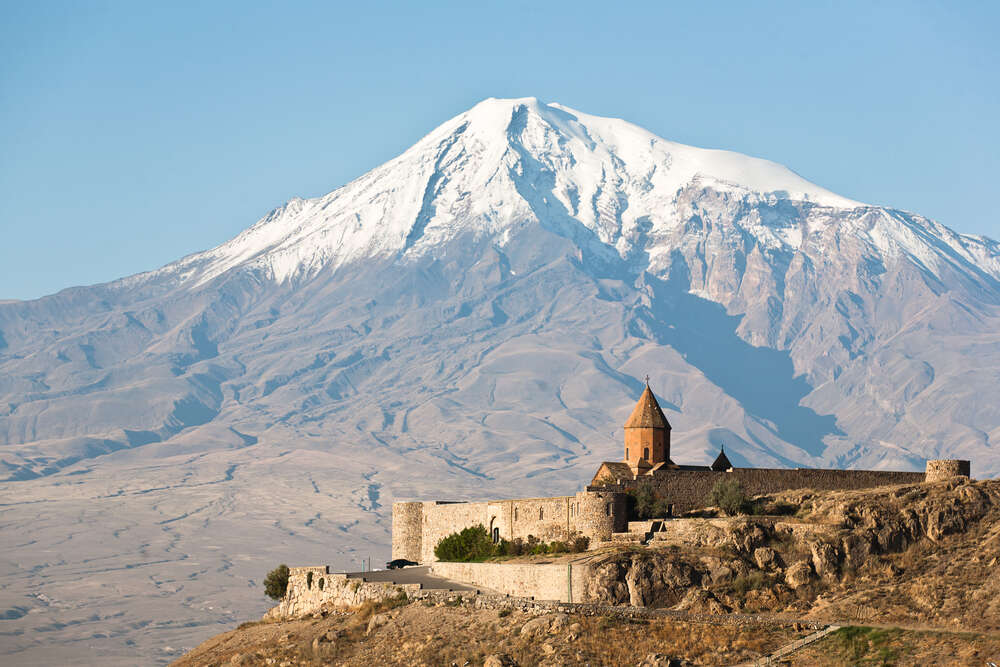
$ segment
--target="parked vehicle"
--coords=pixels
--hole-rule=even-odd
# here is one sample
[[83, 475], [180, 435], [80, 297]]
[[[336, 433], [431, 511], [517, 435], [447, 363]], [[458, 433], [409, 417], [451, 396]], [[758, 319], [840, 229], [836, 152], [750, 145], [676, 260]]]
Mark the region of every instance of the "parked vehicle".
[[386, 563], [386, 567], [391, 570], [404, 568], [404, 567], [417, 565], [419, 563], [405, 559], [396, 559]]

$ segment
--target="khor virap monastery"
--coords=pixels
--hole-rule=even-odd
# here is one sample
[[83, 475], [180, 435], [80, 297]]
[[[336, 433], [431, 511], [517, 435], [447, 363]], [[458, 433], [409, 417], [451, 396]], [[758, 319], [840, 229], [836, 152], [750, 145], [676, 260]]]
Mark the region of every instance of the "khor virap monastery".
[[479, 524], [488, 528], [494, 540], [522, 538], [532, 535], [544, 540], [566, 539], [574, 535], [585, 535], [595, 544], [612, 539], [613, 534], [627, 531], [628, 515], [627, 491], [645, 485], [676, 514], [703, 506], [712, 486], [720, 479], [736, 478], [749, 496], [800, 488], [823, 490], [855, 489], [930, 481], [957, 475], [970, 476], [970, 462], [963, 460], [927, 461], [926, 472], [737, 468], [732, 466], [723, 451], [710, 466], [678, 465], [670, 459], [671, 427], [648, 384], [624, 426], [624, 459], [620, 461], [602, 463], [586, 489], [571, 496], [466, 502], [429, 501], [417, 502], [397, 502], [393, 504], [392, 557], [427, 563], [435, 560], [434, 548], [442, 538], [461, 529]]

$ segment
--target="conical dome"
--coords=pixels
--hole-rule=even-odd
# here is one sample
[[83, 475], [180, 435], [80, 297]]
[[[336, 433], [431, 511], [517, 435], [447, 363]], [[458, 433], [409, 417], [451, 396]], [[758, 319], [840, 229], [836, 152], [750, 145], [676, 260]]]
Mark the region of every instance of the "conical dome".
[[716, 471], [726, 471], [733, 467], [727, 456], [725, 454], [723, 449], [711, 466], [711, 470]]
[[671, 427], [651, 390], [647, 385], [634, 409], [626, 423], [624, 428], [655, 428], [670, 429]]

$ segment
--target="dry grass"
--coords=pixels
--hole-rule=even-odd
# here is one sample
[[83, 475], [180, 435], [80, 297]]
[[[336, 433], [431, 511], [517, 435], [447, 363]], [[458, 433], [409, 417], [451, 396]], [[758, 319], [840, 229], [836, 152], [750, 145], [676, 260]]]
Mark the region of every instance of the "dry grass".
[[[663, 653], [703, 665], [733, 664], [758, 657], [804, 634], [788, 626], [770, 629], [690, 623], [661, 619], [646, 621], [599, 617], [570, 617], [558, 631], [538, 636], [521, 635], [521, 628], [535, 617], [518, 611], [506, 613], [463, 607], [411, 605], [388, 609], [368, 604], [347, 615], [270, 624], [256, 624], [209, 640], [176, 663], [176, 667], [226, 663], [238, 654], [237, 664], [250, 665], [278, 664], [285, 662], [296, 665], [406, 665], [481, 665], [488, 655], [502, 653], [512, 657], [521, 665], [635, 665], [650, 653]], [[392, 620], [368, 634], [367, 623], [375, 613], [388, 613]]]
[[823, 640], [803, 649], [792, 656], [791, 665], [829, 667], [845, 665], [870, 666], [911, 665], [943, 665], [952, 666], [985, 665], [991, 662], [1000, 664], [1000, 638], [979, 633], [954, 633], [904, 630], [897, 628], [878, 628], [848, 625]]

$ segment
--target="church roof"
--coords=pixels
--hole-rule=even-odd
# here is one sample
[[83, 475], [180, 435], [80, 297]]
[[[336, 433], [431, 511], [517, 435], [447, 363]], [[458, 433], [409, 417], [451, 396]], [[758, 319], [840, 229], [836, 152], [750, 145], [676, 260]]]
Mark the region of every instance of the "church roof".
[[647, 385], [633, 411], [625, 424], [625, 428], [641, 428], [646, 427], [671, 429], [671, 427], [648, 385]]
[[724, 450], [721, 450], [718, 456], [711, 466], [711, 470], [716, 471], [726, 471], [733, 467], [727, 456], [725, 455]]
[[591, 485], [597, 485], [607, 481], [601, 478], [608, 477], [615, 482], [622, 480], [633, 480], [634, 476], [631, 469], [627, 463], [615, 461], [616, 462], [603, 462], [591, 482]]

